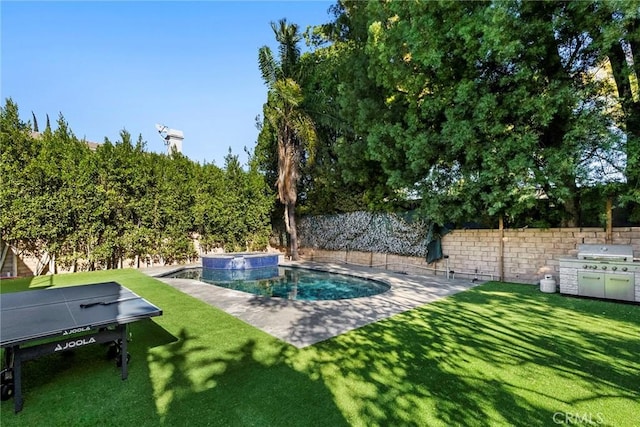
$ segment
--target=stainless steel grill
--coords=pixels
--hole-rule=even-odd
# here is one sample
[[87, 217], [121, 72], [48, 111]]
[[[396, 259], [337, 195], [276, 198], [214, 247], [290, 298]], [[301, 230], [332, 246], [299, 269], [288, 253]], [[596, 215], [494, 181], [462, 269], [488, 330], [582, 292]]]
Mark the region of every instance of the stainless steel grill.
[[578, 248], [577, 260], [561, 262], [561, 269], [568, 267], [577, 275], [577, 294], [583, 296], [631, 301], [635, 301], [635, 280], [634, 275], [639, 265], [633, 262], [633, 246], [627, 245], [581, 244]]
[[577, 258], [582, 260], [607, 261], [613, 261], [622, 262], [633, 261], [633, 247], [630, 245], [615, 245], [581, 244], [578, 248], [578, 253]]

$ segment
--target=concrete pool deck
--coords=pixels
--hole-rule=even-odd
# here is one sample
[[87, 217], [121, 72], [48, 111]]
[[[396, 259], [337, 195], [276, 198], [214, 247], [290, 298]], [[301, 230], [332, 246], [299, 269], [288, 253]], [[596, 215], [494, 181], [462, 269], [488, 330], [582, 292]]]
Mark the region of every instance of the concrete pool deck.
[[349, 331], [471, 288], [480, 283], [466, 279], [453, 280], [435, 276], [411, 275], [372, 268], [330, 263], [321, 263], [306, 261], [285, 261], [279, 266], [292, 266], [357, 276], [381, 281], [391, 285], [391, 289], [385, 293], [369, 297], [328, 301], [302, 301], [263, 297], [215, 286], [195, 280], [160, 277], [168, 272], [190, 267], [200, 267], [200, 265], [151, 268], [141, 271], [183, 292], [222, 310], [265, 332], [299, 348], [305, 347], [328, 339]]

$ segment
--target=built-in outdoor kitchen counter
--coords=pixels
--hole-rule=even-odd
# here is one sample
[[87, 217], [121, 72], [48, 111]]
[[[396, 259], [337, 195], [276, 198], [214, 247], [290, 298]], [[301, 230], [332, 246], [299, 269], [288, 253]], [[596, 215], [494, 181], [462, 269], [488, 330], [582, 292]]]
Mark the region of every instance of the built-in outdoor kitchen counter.
[[579, 244], [577, 258], [560, 258], [560, 275], [559, 280], [560, 292], [564, 294], [628, 301], [640, 302], [640, 262], [634, 261], [633, 252], [633, 247], [629, 245], [611, 245]]

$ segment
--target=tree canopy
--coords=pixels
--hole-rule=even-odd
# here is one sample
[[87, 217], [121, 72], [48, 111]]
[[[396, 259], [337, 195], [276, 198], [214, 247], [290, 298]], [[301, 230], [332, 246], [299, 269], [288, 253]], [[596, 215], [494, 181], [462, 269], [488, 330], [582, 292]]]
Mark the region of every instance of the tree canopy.
[[[426, 216], [441, 223], [503, 218], [512, 225], [527, 220], [543, 224], [576, 225], [582, 221], [592, 187], [598, 186], [632, 205], [639, 201], [637, 117], [639, 104], [637, 65], [640, 3], [636, 0], [627, 2], [599, 1], [584, 2], [556, 1], [532, 2], [373, 2], [341, 1], [334, 7], [335, 21], [311, 30], [308, 37], [315, 49], [305, 60], [311, 72], [304, 88], [321, 96], [323, 109], [314, 115], [322, 131], [325, 159], [317, 159], [325, 168], [314, 173], [338, 180], [332, 184], [348, 188], [367, 182], [367, 189], [356, 196], [372, 210], [417, 203]], [[337, 203], [327, 209], [339, 211]], [[321, 120], [329, 114], [333, 121]], [[318, 183], [313, 176], [307, 182]]]

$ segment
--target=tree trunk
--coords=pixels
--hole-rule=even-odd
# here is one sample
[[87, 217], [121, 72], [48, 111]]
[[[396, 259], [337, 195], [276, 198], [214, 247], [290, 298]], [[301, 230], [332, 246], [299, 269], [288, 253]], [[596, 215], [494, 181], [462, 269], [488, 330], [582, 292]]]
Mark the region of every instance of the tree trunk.
[[[545, 61], [540, 64], [540, 71], [549, 82], [559, 82], [562, 90], [570, 88], [571, 77], [563, 65], [559, 45], [550, 27], [549, 31], [541, 32], [539, 38], [536, 43], [544, 49], [545, 55]], [[560, 103], [557, 107], [548, 123], [540, 127], [540, 150], [562, 150], [565, 146], [565, 137], [569, 129], [569, 125], [573, 113], [571, 103], [565, 98], [566, 102]], [[565, 201], [563, 205], [565, 217], [563, 226], [576, 227], [579, 221], [579, 205], [577, 197], [577, 192], [575, 171], [567, 171], [559, 177], [563, 184], [569, 191], [569, 197], [564, 197]], [[552, 22], [554, 15], [558, 12], [557, 8], [562, 6], [558, 3], [540, 3], [524, 2], [523, 7], [523, 17], [533, 22]], [[550, 95], [560, 98], [562, 93], [551, 85], [549, 87]]]
[[609, 244], [613, 243], [612, 233], [613, 221], [613, 216], [612, 212], [613, 206], [613, 200], [611, 196], [609, 196], [606, 201], [606, 234], [605, 243]]
[[630, 74], [626, 71], [628, 67], [626, 60], [625, 53], [621, 45], [616, 43], [608, 50], [608, 55], [622, 108], [625, 120], [625, 127], [627, 138], [627, 181], [632, 188], [636, 187], [640, 185], [640, 158], [638, 154], [640, 151], [640, 104], [634, 100], [630, 79]]
[[56, 266], [55, 253], [50, 257], [49, 264], [49, 273], [47, 274], [55, 275], [57, 271], [56, 270]]
[[292, 260], [299, 260], [298, 249], [297, 229], [296, 225], [295, 216], [295, 203], [289, 202], [287, 205], [287, 211], [289, 228], [290, 242], [290, 255]]
[[[638, 17], [628, 18], [625, 37], [635, 69], [630, 62], [623, 46], [619, 40], [613, 41], [611, 45], [606, 48], [605, 52], [609, 60], [617, 90], [618, 97], [622, 107], [624, 118], [624, 129], [627, 138], [626, 143], [627, 164], [625, 173], [631, 198], [640, 191], [640, 103], [635, 96], [631, 81], [639, 78], [638, 66], [640, 59], [640, 21]], [[632, 219], [640, 219], [640, 203], [631, 202], [629, 207]], [[616, 10], [606, 10], [607, 15], [603, 21], [607, 20], [616, 21]]]
[[569, 194], [565, 199], [564, 208], [567, 218], [563, 222], [563, 227], [578, 227], [580, 220], [580, 210], [579, 191], [577, 186], [575, 183], [575, 177], [570, 177], [566, 183], [566, 187], [570, 189]]

